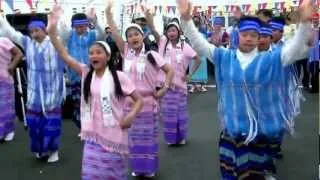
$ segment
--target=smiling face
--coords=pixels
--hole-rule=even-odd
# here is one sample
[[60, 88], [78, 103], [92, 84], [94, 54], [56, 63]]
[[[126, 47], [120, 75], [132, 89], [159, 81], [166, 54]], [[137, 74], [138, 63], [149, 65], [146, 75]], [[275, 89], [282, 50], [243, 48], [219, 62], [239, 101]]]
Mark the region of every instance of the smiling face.
[[176, 27], [173, 25], [171, 25], [167, 30], [166, 35], [167, 33], [167, 36], [170, 41], [175, 40], [177, 40], [179, 36], [179, 32], [177, 28], [178, 27]]
[[239, 48], [242, 52], [247, 53], [251, 52], [253, 50], [257, 47], [259, 38], [259, 35], [257, 31], [252, 30], [248, 30], [248, 31], [239, 32]]
[[129, 28], [126, 32], [127, 41], [129, 46], [136, 50], [140, 49], [143, 45], [143, 36], [142, 34], [138, 29], [133, 27], [134, 28]]
[[89, 57], [92, 67], [96, 70], [101, 70], [106, 67], [108, 62], [109, 62], [110, 58], [110, 56], [106, 51], [102, 45], [98, 44], [94, 44], [90, 47], [89, 52]]

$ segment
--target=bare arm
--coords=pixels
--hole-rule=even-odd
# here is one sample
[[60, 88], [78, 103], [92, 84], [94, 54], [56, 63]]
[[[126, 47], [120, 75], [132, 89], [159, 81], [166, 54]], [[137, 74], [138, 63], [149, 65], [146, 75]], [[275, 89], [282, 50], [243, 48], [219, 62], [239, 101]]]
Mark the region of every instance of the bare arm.
[[198, 55], [197, 54], [194, 58], [195, 63], [194, 64], [191, 71], [190, 76], [194, 76], [193, 75], [197, 70], [199, 67], [201, 63], [200, 56]]
[[153, 15], [151, 14], [149, 8], [147, 11], [146, 9], [145, 15], [147, 22], [148, 26], [149, 25], [151, 32], [154, 36], [157, 43], [158, 44], [160, 43], [160, 39], [161, 37], [159, 33], [157, 31], [154, 24]]
[[12, 57], [12, 61], [9, 66], [8, 70], [11, 75], [12, 75], [14, 70], [20, 62], [21, 61], [23, 57], [23, 53], [21, 51], [18, 47], [13, 47], [11, 50]]
[[52, 14], [49, 15], [48, 20], [48, 26], [47, 28], [48, 32], [51, 42], [59, 55], [67, 65], [73, 69], [80, 75], [82, 75], [82, 71], [81, 64], [79, 63], [73, 58], [69, 55], [63, 44], [59, 39], [57, 33], [57, 25], [60, 15], [61, 7], [57, 5], [56, 4], [53, 8], [53, 10]]
[[133, 99], [133, 107], [129, 113], [126, 116], [120, 123], [120, 125], [122, 129], [126, 129], [130, 127], [134, 120], [136, 116], [143, 106], [143, 101], [141, 95], [136, 91], [135, 91], [131, 94], [130, 95], [131, 99]]
[[109, 3], [108, 7], [106, 9], [106, 16], [107, 22], [111, 30], [113, 39], [114, 39], [117, 46], [122, 56], [124, 54], [125, 42], [121, 36], [118, 32], [118, 30], [116, 24], [113, 19], [113, 15], [111, 11], [112, 5]]

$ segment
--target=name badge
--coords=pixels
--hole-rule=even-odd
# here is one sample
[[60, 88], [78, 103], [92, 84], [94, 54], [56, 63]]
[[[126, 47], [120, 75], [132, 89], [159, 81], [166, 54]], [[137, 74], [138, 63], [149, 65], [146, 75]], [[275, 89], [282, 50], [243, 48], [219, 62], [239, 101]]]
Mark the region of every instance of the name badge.
[[116, 125], [115, 121], [113, 117], [111, 102], [111, 100], [107, 97], [103, 97], [102, 100], [102, 107], [103, 119], [103, 123], [105, 127], [109, 127], [114, 126]]

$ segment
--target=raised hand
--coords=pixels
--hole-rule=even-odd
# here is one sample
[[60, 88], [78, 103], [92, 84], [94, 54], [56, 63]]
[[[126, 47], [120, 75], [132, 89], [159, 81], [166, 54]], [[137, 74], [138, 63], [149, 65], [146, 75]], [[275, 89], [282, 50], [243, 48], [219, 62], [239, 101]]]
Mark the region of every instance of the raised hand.
[[182, 19], [186, 21], [190, 20], [192, 18], [191, 14], [192, 10], [192, 6], [190, 1], [188, 0], [176, 0], [177, 7], [181, 16], [181, 20]]
[[113, 14], [111, 11], [113, 6], [113, 2], [110, 0], [106, 0], [106, 5], [105, 12], [107, 16], [112, 16]]
[[315, 8], [311, 5], [313, 5], [312, 0], [303, 0], [303, 1], [299, 8], [300, 14], [300, 18], [301, 22], [305, 22], [309, 21], [309, 19], [312, 15], [313, 9]]
[[152, 14], [150, 9], [146, 9], [144, 13], [145, 15], [146, 20], [149, 25], [153, 25], [154, 23], [153, 18], [153, 14]]
[[97, 21], [96, 11], [95, 8], [91, 7], [87, 13], [86, 13], [88, 20], [94, 23]]
[[48, 33], [55, 33], [56, 31], [57, 25], [61, 15], [63, 11], [62, 10], [61, 6], [57, 4], [56, 3], [53, 7], [52, 11], [51, 12], [48, 16], [48, 24], [47, 29]]

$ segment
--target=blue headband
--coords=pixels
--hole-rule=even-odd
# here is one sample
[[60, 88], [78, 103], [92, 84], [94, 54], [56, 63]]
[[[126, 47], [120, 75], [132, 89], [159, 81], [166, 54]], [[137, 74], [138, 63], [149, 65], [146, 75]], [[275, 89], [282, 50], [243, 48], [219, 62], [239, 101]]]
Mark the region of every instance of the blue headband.
[[73, 20], [72, 23], [72, 27], [75, 27], [77, 25], [88, 25], [89, 23], [90, 22], [86, 19], [81, 19], [83, 20]]
[[259, 32], [260, 35], [265, 35], [272, 36], [272, 29], [268, 27], [262, 27]]
[[30, 30], [36, 28], [45, 29], [46, 27], [44, 22], [39, 20], [34, 20], [36, 21], [31, 21], [28, 26], [29, 31]]
[[257, 22], [253, 20], [244, 20], [240, 21], [238, 28], [239, 26], [239, 32], [247, 31], [249, 30], [253, 30], [259, 32], [260, 30], [260, 24]]
[[284, 24], [278, 22], [272, 21], [271, 20], [270, 24], [273, 30], [278, 30], [283, 31], [284, 27]]
[[215, 17], [217, 18], [213, 18], [213, 25], [219, 25], [223, 26], [224, 22], [223, 23], [223, 18]]

